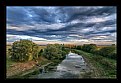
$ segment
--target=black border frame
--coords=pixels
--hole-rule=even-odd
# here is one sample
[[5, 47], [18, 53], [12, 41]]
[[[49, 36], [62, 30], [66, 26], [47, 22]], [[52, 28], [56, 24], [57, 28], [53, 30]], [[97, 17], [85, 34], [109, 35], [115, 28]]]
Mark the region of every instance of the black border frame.
[[2, 2], [1, 4], [3, 8], [2, 11], [1, 10], [3, 16], [0, 17], [2, 17], [1, 20], [2, 20], [1, 23], [2, 24], [4, 25], [0, 28], [3, 30], [0, 30], [2, 32], [0, 32], [2, 36], [1, 36], [0, 40], [1, 38], [1, 42], [0, 44], [2, 48], [1, 47], [0, 54], [0, 61], [2, 65], [0, 65], [1, 66], [0, 68], [1, 70], [0, 79], [6, 80], [6, 7], [9, 6], [117, 6], [117, 56], [118, 54], [117, 61], [117, 79], [114, 80], [119, 80], [120, 78], [121, 73], [120, 72], [120, 50], [119, 52], [120, 48], [119, 47], [120, 43], [119, 40], [121, 39], [118, 39], [120, 32], [120, 21], [119, 21], [120, 19], [118, 18], [121, 18], [119, 12], [120, 14], [121, 7], [120, 9], [119, 1], [117, 0], [74, 0], [76, 1], [72, 0], [74, 1], [70, 0], [64, 0], [66, 1], [62, 0], [3, 0], [5, 1], [0, 1]]

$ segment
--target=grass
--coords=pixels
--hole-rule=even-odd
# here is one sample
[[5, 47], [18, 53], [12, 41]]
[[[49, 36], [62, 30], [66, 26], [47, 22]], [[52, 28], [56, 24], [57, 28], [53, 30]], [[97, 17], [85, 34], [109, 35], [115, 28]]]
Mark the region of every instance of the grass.
[[108, 45], [104, 45], [100, 46], [97, 45], [97, 48], [98, 50], [104, 47], [108, 47]]
[[[18, 76], [22, 74], [30, 71], [36, 69], [36, 65], [35, 61], [20, 62], [15, 62], [11, 60], [9, 55], [8, 54], [8, 49], [11, 48], [11, 45], [7, 45], [6, 48], [6, 66], [7, 74], [7, 78], [11, 77], [15, 78], [13, 77], [20, 77]], [[37, 60], [38, 60], [38, 63], [39, 65], [43, 65], [50, 62], [49, 60], [45, 59], [45, 58], [40, 56]], [[39, 46], [39, 49], [43, 49], [47, 46]], [[32, 66], [33, 64], [33, 67], [28, 67], [31, 66]]]
[[74, 52], [78, 54], [83, 56], [85, 60], [89, 65], [90, 67], [93, 71], [94, 72], [90, 73], [88, 73], [82, 76], [85, 76], [83, 77], [87, 76], [88, 78], [88, 74], [89, 74], [90, 78], [116, 78], [116, 60], [111, 59], [98, 55], [96, 55], [89, 53], [79, 50], [74, 50], [76, 49], [72, 50]]
[[8, 49], [12, 47], [9, 45], [7, 45], [6, 48], [7, 48], [6, 51], [6, 64], [7, 70], [11, 65], [15, 64], [15, 62], [11, 60], [8, 54]]
[[[22, 74], [30, 72], [34, 70], [36, 71], [37, 67], [37, 66], [35, 61], [20, 62], [15, 62], [11, 60], [9, 55], [8, 54], [8, 49], [11, 48], [11, 45], [7, 45], [6, 48], [6, 71], [7, 69], [6, 74], [7, 78], [22, 78], [21, 75], [24, 75]], [[41, 56], [37, 59], [39, 65], [41, 66], [50, 62], [52, 62], [48, 60]], [[46, 48], [46, 46], [39, 46], [39, 50]]]
[[[31, 73], [32, 71], [36, 71], [38, 68], [38, 66], [37, 66], [35, 61], [28, 61], [26, 62], [14, 62], [14, 64], [9, 65], [7, 68], [7, 78], [19, 78], [23, 77], [23, 74], [27, 73]], [[50, 61], [42, 57], [40, 57], [36, 60], [38, 61], [38, 65], [42, 66], [43, 65], [48, 64], [46, 63], [50, 63]], [[11, 66], [12, 65], [14, 66]]]

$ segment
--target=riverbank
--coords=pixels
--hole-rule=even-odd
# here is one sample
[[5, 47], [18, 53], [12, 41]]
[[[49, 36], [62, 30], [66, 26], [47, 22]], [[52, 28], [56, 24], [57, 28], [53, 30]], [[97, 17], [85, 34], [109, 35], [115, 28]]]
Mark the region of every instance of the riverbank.
[[[66, 58], [64, 59], [66, 60], [56, 60], [50, 61], [44, 58], [45, 57], [40, 57], [35, 61], [29, 61], [21, 63], [22, 62], [16, 62], [9, 64], [9, 62], [7, 62], [7, 78], [23, 78], [25, 79], [30, 78], [35, 76], [35, 78], [44, 78], [44, 75], [46, 79], [46, 75], [48, 78], [48, 72], [50, 76], [50, 78], [54, 77], [54, 78], [58, 76], [59, 74], [61, 79], [63, 77], [65, 76], [65, 78], [70, 76], [74, 78], [74, 77], [83, 79], [84, 78], [110, 78], [115, 79], [116, 77], [116, 61], [105, 57], [99, 56], [101, 55], [96, 55], [79, 50], [74, 49], [70, 51], [74, 52], [72, 53], [70, 52]], [[84, 70], [80, 68], [83, 68], [82, 66], [80, 67], [79, 66], [81, 60], [82, 60], [83, 63], [83, 60], [81, 59], [78, 59], [80, 55], [81, 56], [84, 58], [84, 62], [88, 63], [86, 64], [89, 68], [90, 69], [89, 71], [81, 72], [80, 73], [79, 77], [77, 76], [73, 76], [76, 74], [72, 74], [68, 72], [82, 70]], [[49, 66], [45, 67], [47, 68], [44, 68], [47, 73], [41, 74], [40, 69], [40, 68], [45, 65], [47, 65]], [[56, 71], [50, 72], [49, 72], [50, 69], [54, 69]], [[58, 65], [56, 70], [53, 68], [56, 67], [57, 64]], [[50, 62], [54, 62], [54, 64], [50, 64], [50, 65], [47, 64], [52, 63]], [[78, 56], [77, 60], [75, 57], [77, 57]], [[75, 53], [77, 54], [74, 54]], [[79, 64], [78, 63], [79, 61]], [[38, 76], [39, 74], [39, 77]]]
[[101, 55], [96, 55], [89, 53], [79, 50], [73, 49], [72, 52], [76, 53], [83, 56], [85, 60], [89, 66], [92, 71], [91, 72], [87, 72], [87, 73], [81, 75], [82, 77], [80, 78], [97, 78], [101, 79], [102, 78], [107, 78], [105, 79], [109, 78], [114, 79], [116, 78], [116, 60], [114, 60], [100, 56]]
[[[42, 67], [42, 66], [52, 62], [53, 64], [50, 65], [54, 65], [54, 66], [61, 62], [65, 57], [68, 52], [67, 49], [65, 49], [63, 45], [56, 44], [52, 45], [48, 45], [47, 47], [41, 48], [41, 47], [39, 48], [40, 52], [38, 53], [38, 57], [36, 58], [36, 62], [35, 60], [34, 62], [35, 58], [31, 61], [26, 60], [25, 62], [23, 61], [24, 62], [19, 61], [15, 61], [11, 60], [11, 55], [10, 57], [8, 49], [12, 47], [11, 46], [7, 46], [7, 49], [6, 54], [7, 52], [6, 61], [7, 61], [6, 68], [6, 75], [7, 77], [5, 78], [22, 78], [20, 77], [25, 78], [27, 77], [28, 78], [30, 74], [30, 78], [32, 73], [32, 75], [35, 74], [41, 73], [40, 71], [41, 69], [39, 70], [40, 67]], [[49, 68], [46, 69], [51, 69], [49, 65]], [[40, 50], [40, 49], [44, 49], [45, 50]]]
[[[38, 65], [42, 66], [43, 65], [47, 64], [48, 63], [52, 62], [42, 57], [40, 57], [36, 61], [27, 61], [27, 62], [14, 62], [12, 63], [13, 62], [7, 61], [7, 69], [6, 70], [7, 70], [6, 75], [7, 77], [6, 78], [16, 78], [23, 74], [23, 73], [29, 72], [38, 68]], [[10, 62], [10, 63], [9, 62]], [[38, 63], [37, 63], [38, 62]], [[10, 63], [11, 63], [11, 64]], [[9, 64], [9, 65], [8, 65]]]

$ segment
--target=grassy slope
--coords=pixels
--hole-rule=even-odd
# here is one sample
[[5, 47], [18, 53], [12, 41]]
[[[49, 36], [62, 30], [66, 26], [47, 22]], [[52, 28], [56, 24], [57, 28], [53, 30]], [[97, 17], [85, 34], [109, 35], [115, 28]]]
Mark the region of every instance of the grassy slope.
[[[10, 45], [5, 47], [7, 48], [6, 51], [6, 67], [7, 73], [6, 71], [7, 75], [7, 78], [9, 76], [13, 76], [18, 74], [18, 75], [22, 73], [32, 69], [36, 67], [36, 62], [34, 61], [22, 62], [24, 63], [20, 62], [16, 62], [12, 61], [11, 60], [9, 57], [8, 53], [8, 49], [12, 47]], [[50, 62], [51, 61], [49, 61], [46, 59], [42, 57], [39, 57], [38, 62], [40, 65], [43, 65]], [[47, 46], [39, 46], [39, 49], [43, 49]]]
[[[27, 70], [32, 70], [36, 68], [37, 68], [36, 62], [34, 61], [28, 61], [26, 62], [12, 62], [12, 64], [7, 67], [7, 76], [10, 77], [16, 75], [18, 75], [16, 76], [23, 74], [21, 73], [25, 73], [29, 71]], [[42, 66], [43, 65], [48, 63], [51, 62], [46, 59], [42, 57], [39, 57], [38, 60], [38, 64]]]
[[[92, 72], [90, 77], [93, 78], [116, 78], [116, 61], [108, 58], [103, 57], [99, 55], [94, 55], [90, 53], [85, 52], [80, 50], [73, 50], [73, 52], [77, 53], [83, 56], [86, 61], [89, 65], [90, 67], [93, 71], [93, 74]], [[89, 75], [85, 75], [85, 77], [87, 76]]]

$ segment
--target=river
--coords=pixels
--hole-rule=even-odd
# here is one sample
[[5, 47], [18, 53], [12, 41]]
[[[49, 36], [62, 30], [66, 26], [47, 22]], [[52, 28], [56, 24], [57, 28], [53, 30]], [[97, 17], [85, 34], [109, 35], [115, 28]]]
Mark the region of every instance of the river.
[[67, 56], [66, 54], [66, 57], [61, 63], [57, 65], [56, 70], [47, 72], [48, 73], [42, 73], [38, 75], [34, 76], [34, 78], [39, 78], [37, 79], [46, 78], [64, 78], [62, 79], [71, 78], [79, 78], [80, 74], [90, 70], [87, 64], [82, 56], [77, 54], [73, 53], [70, 52]]

